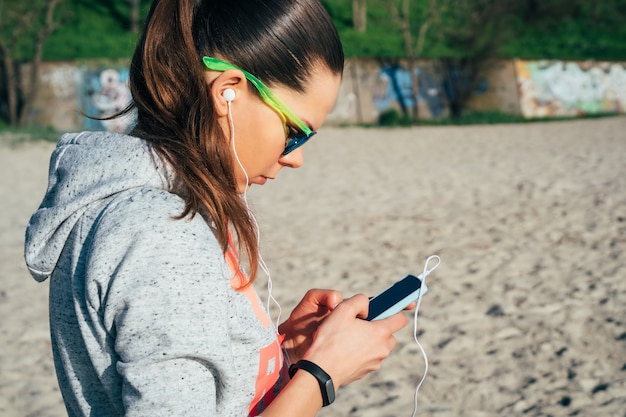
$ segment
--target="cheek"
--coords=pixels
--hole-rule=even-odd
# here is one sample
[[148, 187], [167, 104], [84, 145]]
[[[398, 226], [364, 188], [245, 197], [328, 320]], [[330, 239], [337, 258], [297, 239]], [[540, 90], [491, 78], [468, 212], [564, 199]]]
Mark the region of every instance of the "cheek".
[[266, 106], [266, 110], [259, 113], [251, 132], [252, 138], [259, 153], [264, 155], [273, 156], [278, 159], [284, 150], [285, 144], [285, 130], [281, 119], [273, 110]]

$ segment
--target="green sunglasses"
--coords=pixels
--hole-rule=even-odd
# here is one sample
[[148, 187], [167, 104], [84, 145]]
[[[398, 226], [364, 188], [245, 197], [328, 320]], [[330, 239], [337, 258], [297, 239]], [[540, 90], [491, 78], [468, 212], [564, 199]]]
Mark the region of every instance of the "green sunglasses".
[[[256, 77], [245, 70], [227, 62], [216, 58], [204, 56], [203, 61], [204, 65], [211, 70], [223, 72], [231, 69], [235, 69], [241, 71], [249, 82], [253, 84], [261, 96], [262, 100], [279, 114], [283, 120], [287, 139], [286, 145], [282, 155], [286, 155], [301, 146], [317, 132], [312, 130], [283, 103], [271, 90]], [[300, 132], [294, 134], [288, 132], [293, 129], [287, 128], [287, 120], [296, 125]]]

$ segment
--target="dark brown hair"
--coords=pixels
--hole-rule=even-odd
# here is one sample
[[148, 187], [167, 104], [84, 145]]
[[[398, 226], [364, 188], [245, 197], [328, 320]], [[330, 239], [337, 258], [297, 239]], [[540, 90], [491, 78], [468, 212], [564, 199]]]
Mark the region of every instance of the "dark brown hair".
[[181, 218], [204, 210], [215, 221], [217, 238], [224, 252], [228, 249], [228, 230], [231, 225], [250, 264], [250, 281], [255, 277], [259, 260], [256, 227], [244, 202], [238, 194], [231, 151], [228, 141], [217, 122], [209, 87], [204, 77], [203, 56], [217, 56], [247, 70], [269, 85], [283, 85], [300, 92], [304, 91], [306, 82], [316, 64], [323, 63], [333, 74], [342, 74], [344, 58], [340, 40], [331, 19], [318, 0], [154, 0], [148, 16], [144, 32], [133, 56], [130, 69], [130, 87], [137, 112], [137, 125], [133, 133], [147, 140], [171, 165], [186, 188], [186, 206]]

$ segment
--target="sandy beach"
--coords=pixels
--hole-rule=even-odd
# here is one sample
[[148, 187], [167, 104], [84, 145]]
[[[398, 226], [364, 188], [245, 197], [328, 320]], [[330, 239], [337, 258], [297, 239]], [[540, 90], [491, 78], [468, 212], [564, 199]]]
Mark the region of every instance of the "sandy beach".
[[[626, 408], [626, 116], [600, 119], [514, 125], [381, 129], [325, 128], [304, 149], [305, 165], [297, 170], [283, 170], [276, 181], [251, 190], [249, 196], [261, 228], [262, 254], [272, 276], [274, 297], [282, 304], [283, 319], [309, 287], [338, 288], [346, 297], [360, 292], [373, 295], [408, 273], [419, 274], [428, 255], [440, 255], [442, 264], [428, 279], [429, 292], [423, 299], [418, 320], [419, 339], [428, 355], [429, 371], [418, 397], [417, 417], [564, 416], [625, 417]], [[0, 415], [7, 417], [60, 417], [66, 415], [55, 379], [48, 332], [47, 305], [48, 283], [37, 284], [26, 271], [22, 255], [24, 231], [29, 218], [44, 196], [51, 143], [10, 144], [0, 143], [0, 317]], [[337, 402], [320, 413], [321, 417], [411, 417], [414, 390], [426, 363], [414, 341], [412, 323], [397, 334], [398, 347], [377, 372], [337, 392]], [[258, 291], [265, 297], [265, 276], [258, 279]]]

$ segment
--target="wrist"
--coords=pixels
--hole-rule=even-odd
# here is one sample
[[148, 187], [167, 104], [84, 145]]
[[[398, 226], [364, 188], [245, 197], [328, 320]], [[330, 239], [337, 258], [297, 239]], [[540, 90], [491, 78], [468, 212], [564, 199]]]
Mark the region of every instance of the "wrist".
[[329, 374], [324, 371], [320, 366], [313, 362], [303, 359], [294, 364], [291, 365], [289, 369], [289, 374], [292, 379], [299, 370], [309, 373], [317, 380], [319, 386], [322, 399], [322, 403], [324, 407], [333, 403], [335, 399], [335, 388], [332, 379]]

